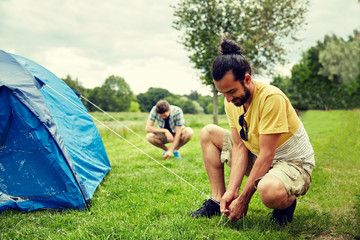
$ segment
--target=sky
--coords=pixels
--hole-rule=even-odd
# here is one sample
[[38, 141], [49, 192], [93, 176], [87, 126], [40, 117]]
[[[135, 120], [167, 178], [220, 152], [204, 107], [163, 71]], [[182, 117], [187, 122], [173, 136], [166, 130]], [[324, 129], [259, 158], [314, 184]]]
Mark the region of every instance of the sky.
[[[201, 84], [199, 78], [200, 72], [194, 69], [188, 58], [188, 53], [179, 42], [180, 32], [172, 28], [173, 10], [169, 5], [176, 5], [180, 0], [106, 0], [102, 1], [88, 0], [0, 0], [0, 49], [28, 58], [40, 64], [62, 79], [69, 75], [74, 79], [77, 78], [84, 87], [93, 88], [102, 85], [107, 77], [114, 75], [123, 77], [135, 94], [144, 93], [151, 87], [164, 88], [175, 94], [189, 94], [193, 89], [204, 95], [211, 95], [210, 88]], [[298, 35], [302, 41], [288, 46], [287, 64], [276, 68], [281, 74], [289, 74], [291, 66], [299, 61], [303, 52], [315, 45], [318, 40], [322, 41], [325, 35], [334, 34], [345, 39], [352, 34], [354, 29], [360, 29], [360, 3], [356, 0], [310, 0], [309, 11], [306, 18], [307, 24]], [[260, 81], [268, 81], [270, 78], [259, 78]]]

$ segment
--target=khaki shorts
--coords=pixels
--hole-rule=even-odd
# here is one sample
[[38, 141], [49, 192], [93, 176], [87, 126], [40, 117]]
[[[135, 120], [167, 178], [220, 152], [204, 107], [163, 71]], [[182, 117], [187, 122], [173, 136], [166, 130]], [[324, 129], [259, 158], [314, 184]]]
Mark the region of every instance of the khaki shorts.
[[[183, 127], [182, 130], [182, 136], [180, 140], [180, 141], [185, 139], [189, 139], [189, 136], [192, 135], [193, 131], [190, 127]], [[168, 143], [167, 138], [165, 134], [166, 133], [154, 133], [157, 138], [164, 144]]]
[[[303, 195], [307, 192], [310, 187], [311, 179], [311, 175], [303, 167], [302, 160], [280, 161], [274, 160], [268, 172], [265, 176], [269, 174], [275, 176], [281, 180], [289, 196], [294, 195], [298, 196]], [[221, 162], [226, 164], [231, 167], [231, 156], [232, 152], [233, 142], [230, 131], [224, 129], [223, 148], [221, 154]], [[253, 154], [249, 151], [248, 167], [245, 173], [248, 177], [256, 160], [257, 156]], [[257, 187], [257, 184], [262, 178], [255, 180], [254, 186]]]

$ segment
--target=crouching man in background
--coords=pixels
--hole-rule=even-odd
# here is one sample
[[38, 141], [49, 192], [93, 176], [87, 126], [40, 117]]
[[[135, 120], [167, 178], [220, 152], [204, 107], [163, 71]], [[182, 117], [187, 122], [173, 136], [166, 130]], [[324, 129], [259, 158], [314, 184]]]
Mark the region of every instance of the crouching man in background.
[[[178, 150], [184, 145], [192, 138], [193, 134], [193, 130], [189, 127], [185, 127], [185, 123], [182, 109], [176, 106], [171, 105], [165, 100], [161, 100], [151, 109], [146, 125], [147, 139], [151, 144], [164, 150], [163, 158], [169, 159], [172, 155], [177, 159], [181, 158], [180, 154]], [[168, 148], [166, 145], [167, 143], [172, 143]], [[154, 126], [156, 120], [158, 127]]]

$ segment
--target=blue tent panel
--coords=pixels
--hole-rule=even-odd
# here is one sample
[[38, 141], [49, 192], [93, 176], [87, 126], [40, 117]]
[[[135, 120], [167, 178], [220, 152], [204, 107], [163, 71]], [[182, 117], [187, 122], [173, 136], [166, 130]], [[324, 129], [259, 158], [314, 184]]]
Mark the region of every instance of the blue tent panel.
[[[78, 208], [82, 208], [85, 202], [74, 178], [59, 148], [44, 126], [41, 123], [18, 99], [12, 96], [7, 88], [1, 86], [0, 95], [0, 106], [1, 116], [10, 121], [6, 131], [6, 136], [0, 148], [0, 211], [8, 207], [15, 208], [25, 211], [41, 208], [50, 208], [53, 204], [57, 208], [73, 207]], [[44, 206], [44, 201], [50, 204]]]
[[61, 80], [49, 71], [38, 64], [20, 56], [12, 55], [17, 61], [23, 65], [38, 79], [45, 83], [45, 87], [41, 88], [41, 92], [45, 100], [45, 102], [55, 122], [62, 137], [67, 150], [74, 163], [76, 171], [80, 176], [89, 195], [87, 199], [92, 198], [94, 192], [106, 173], [110, 170], [109, 162], [99, 133], [86, 109], [80, 100], [71, 88], [70, 88]]
[[61, 209], [70, 207], [83, 208], [86, 200], [91, 199], [96, 189], [106, 174], [111, 168], [100, 136], [90, 116], [77, 96], [65, 83], [43, 67], [25, 58], [0, 51], [0, 212], [8, 208], [15, 208], [26, 211], [42, 208], [54, 208]]

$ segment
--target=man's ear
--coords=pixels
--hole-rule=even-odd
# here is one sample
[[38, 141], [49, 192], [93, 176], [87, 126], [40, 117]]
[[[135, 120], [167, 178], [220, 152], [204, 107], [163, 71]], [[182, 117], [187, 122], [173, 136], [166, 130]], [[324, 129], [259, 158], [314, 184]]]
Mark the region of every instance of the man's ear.
[[250, 84], [252, 80], [251, 75], [250, 76], [247, 72], [245, 75], [244, 81], [244, 85], [245, 84], [249, 85]]

